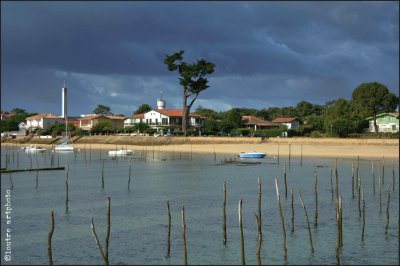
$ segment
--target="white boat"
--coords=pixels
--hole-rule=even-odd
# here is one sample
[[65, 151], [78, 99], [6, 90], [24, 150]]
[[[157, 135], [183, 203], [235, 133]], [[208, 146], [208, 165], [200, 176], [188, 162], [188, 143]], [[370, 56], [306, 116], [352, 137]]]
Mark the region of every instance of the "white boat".
[[54, 150], [57, 151], [74, 151], [74, 147], [72, 145], [68, 144], [67, 140], [66, 142], [64, 142], [60, 144], [55, 146]]
[[73, 145], [68, 143], [68, 139], [70, 138], [70, 135], [68, 131], [67, 122], [67, 118], [65, 115], [65, 131], [66, 129], [65, 139], [62, 143], [55, 146], [54, 151], [61, 152], [65, 152], [74, 151], [74, 149]]
[[126, 149], [122, 149], [120, 150], [116, 150], [108, 151], [108, 155], [111, 156], [124, 156], [133, 154], [133, 151], [131, 150]]
[[47, 150], [46, 148], [40, 147], [35, 145], [31, 145], [26, 147], [25, 147], [24, 151], [30, 153], [43, 152]]
[[238, 156], [238, 157], [243, 158], [264, 158], [266, 155], [266, 153], [257, 152], [253, 151], [254, 152], [241, 152]]

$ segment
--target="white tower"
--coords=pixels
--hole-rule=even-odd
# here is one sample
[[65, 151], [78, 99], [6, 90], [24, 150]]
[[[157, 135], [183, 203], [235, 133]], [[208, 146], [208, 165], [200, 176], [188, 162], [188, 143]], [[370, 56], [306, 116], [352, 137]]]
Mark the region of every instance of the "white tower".
[[166, 101], [164, 100], [162, 100], [162, 92], [161, 90], [161, 95], [160, 99], [157, 99], [157, 109], [165, 109]]
[[67, 89], [65, 85], [65, 80], [64, 83], [64, 87], [62, 89], [62, 116], [63, 118], [67, 118]]

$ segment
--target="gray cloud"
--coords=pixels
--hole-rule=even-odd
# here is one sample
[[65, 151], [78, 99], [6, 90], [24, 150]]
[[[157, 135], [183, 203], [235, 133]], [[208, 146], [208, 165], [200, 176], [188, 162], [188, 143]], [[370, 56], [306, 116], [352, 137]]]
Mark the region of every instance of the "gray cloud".
[[91, 112], [97, 104], [108, 104], [113, 112], [129, 114], [143, 102], [154, 106], [158, 93], [163, 89], [169, 108], [179, 108], [181, 99], [177, 73], [168, 72], [163, 62], [165, 55], [185, 49], [185, 61], [190, 62], [203, 58], [216, 64], [215, 72], [210, 76], [210, 88], [202, 93], [197, 104], [218, 110], [236, 107], [260, 108], [293, 105], [302, 100], [320, 104], [340, 97], [349, 98], [353, 89], [362, 82], [376, 81], [385, 83], [396, 95], [399, 87], [399, 53], [399, 2], [148, 2], [136, 1], [57, 2], [3, 2], [1, 12], [2, 48], [2, 110], [10, 110], [17, 106], [31, 111], [59, 113], [61, 88], [65, 79], [69, 88], [69, 110], [74, 115]]

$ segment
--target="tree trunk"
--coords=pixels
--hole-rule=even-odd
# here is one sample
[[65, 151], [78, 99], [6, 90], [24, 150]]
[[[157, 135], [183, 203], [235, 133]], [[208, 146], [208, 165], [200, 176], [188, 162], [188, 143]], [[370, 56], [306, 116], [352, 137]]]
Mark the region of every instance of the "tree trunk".
[[373, 114], [374, 127], [375, 133], [378, 133], [378, 130], [376, 122], [376, 113]]
[[187, 118], [188, 114], [187, 109], [187, 90], [184, 86], [183, 91], [183, 97], [182, 120], [182, 131], [184, 136], [188, 135], [187, 134]]

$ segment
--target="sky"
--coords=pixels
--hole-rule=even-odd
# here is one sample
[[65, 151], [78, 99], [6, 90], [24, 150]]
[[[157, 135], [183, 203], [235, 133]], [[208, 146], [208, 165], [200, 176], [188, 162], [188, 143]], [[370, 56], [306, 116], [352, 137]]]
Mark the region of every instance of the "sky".
[[166, 56], [184, 49], [184, 61], [191, 64], [202, 58], [216, 65], [214, 73], [207, 76], [209, 88], [201, 93], [192, 108], [192, 112], [199, 106], [217, 111], [226, 111], [232, 108], [262, 108], [293, 106], [304, 100], [314, 104], [322, 104], [340, 98], [351, 99], [352, 92], [360, 83], [376, 81], [386, 85], [391, 92], [399, 96], [399, 2], [300, 1], [183, 1], [71, 1], [1, 1], [1, 111], [10, 111], [14, 108], [22, 108], [29, 112], [61, 114], [61, 92], [65, 82], [68, 92], [68, 116], [75, 116], [92, 113], [99, 103], [108, 106], [114, 114], [130, 115], [142, 104], [148, 104], [154, 108], [161, 93], [168, 109], [182, 108], [182, 90], [177, 72], [170, 72], [163, 62]]

